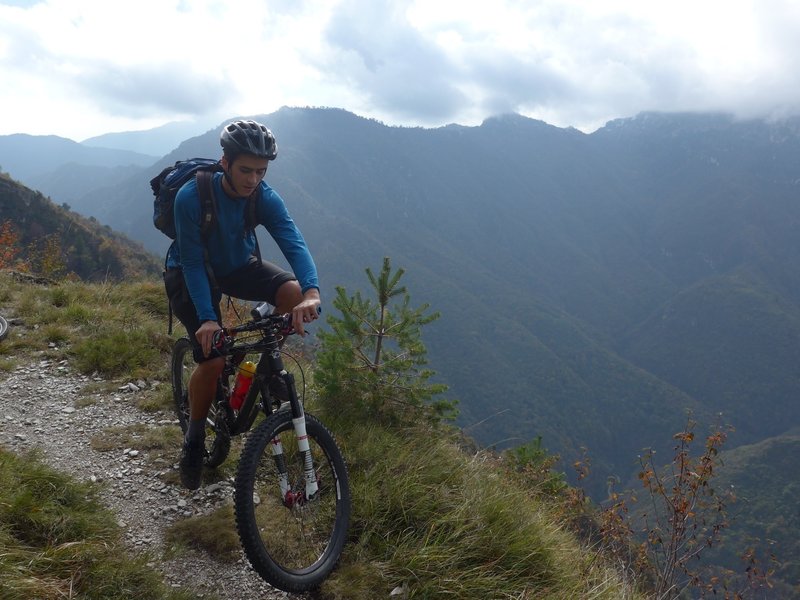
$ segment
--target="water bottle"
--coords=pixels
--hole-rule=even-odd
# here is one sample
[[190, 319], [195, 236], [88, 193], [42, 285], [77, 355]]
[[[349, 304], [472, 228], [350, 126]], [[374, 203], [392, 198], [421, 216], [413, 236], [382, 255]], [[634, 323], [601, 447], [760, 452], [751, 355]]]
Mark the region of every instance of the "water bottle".
[[239, 367], [238, 372], [233, 391], [230, 397], [230, 405], [235, 410], [239, 410], [243, 403], [250, 387], [256, 370], [256, 365], [251, 361], [244, 361]]

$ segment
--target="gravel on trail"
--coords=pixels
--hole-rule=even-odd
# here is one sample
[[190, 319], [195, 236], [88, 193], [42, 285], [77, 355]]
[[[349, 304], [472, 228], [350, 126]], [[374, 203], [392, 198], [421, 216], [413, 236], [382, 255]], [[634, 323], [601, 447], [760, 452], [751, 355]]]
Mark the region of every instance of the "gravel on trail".
[[152, 557], [151, 566], [162, 573], [167, 584], [192, 590], [198, 598], [243, 599], [298, 599], [304, 597], [273, 589], [253, 571], [243, 553], [235, 563], [222, 562], [203, 552], [188, 550], [164, 556], [164, 531], [176, 520], [213, 511], [222, 504], [232, 502], [233, 486], [231, 481], [212, 483], [192, 492], [183, 488], [176, 477], [163, 477], [177, 468], [179, 448], [175, 448], [174, 459], [150, 458], [146, 449], [133, 447], [100, 452], [91, 448], [91, 438], [110, 428], [123, 428], [139, 424], [180, 427], [173, 415], [163, 413], [147, 413], [136, 407], [136, 397], [147, 387], [170, 384], [154, 382], [131, 382], [112, 391], [84, 391], [101, 388], [102, 379], [74, 373], [66, 361], [56, 362], [45, 358], [0, 375], [0, 445], [19, 453], [38, 448], [47, 464], [82, 481], [100, 482], [102, 500], [116, 515], [132, 553], [146, 552]]

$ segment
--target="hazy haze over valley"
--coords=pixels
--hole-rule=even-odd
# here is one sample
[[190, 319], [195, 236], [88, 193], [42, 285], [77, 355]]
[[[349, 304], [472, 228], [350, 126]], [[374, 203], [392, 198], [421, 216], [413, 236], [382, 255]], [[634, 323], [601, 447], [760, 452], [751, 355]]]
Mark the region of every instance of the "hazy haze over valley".
[[[287, 109], [256, 117], [270, 125], [279, 140], [280, 153], [267, 178], [281, 193], [308, 239], [322, 274], [323, 298], [332, 298], [334, 286], [364, 288], [363, 268], [376, 268], [384, 254], [407, 270], [406, 282], [416, 303], [429, 302], [443, 317], [425, 332], [432, 365], [460, 403], [459, 425], [482, 444], [513, 447], [542, 435], [546, 448], [563, 456], [564, 470], [586, 447], [593, 462], [588, 488], [602, 500], [609, 475], [628, 482], [642, 447], [653, 446], [668, 457], [672, 434], [682, 427], [689, 408], [705, 429], [718, 417], [737, 428], [728, 441], [748, 457], [734, 463], [755, 465], [769, 448], [797, 445], [799, 372], [800, 300], [797, 193], [800, 140], [798, 122], [739, 121], [723, 114], [647, 114], [612, 122], [591, 135], [514, 115], [495, 116], [478, 127], [395, 128], [336, 109]], [[55, 202], [69, 189], [72, 207], [122, 231], [162, 256], [168, 242], [151, 224], [152, 203], [147, 182], [163, 165], [191, 156], [217, 156], [217, 133], [215, 129], [187, 141], [148, 168], [129, 164], [127, 175], [109, 179], [109, 167], [83, 165], [71, 188], [55, 177], [49, 191]], [[19, 138], [0, 136], [0, 165], [15, 154], [7, 145]], [[265, 256], [279, 256], [270, 241], [262, 240]]]
[[[585, 446], [593, 460], [588, 489], [602, 500], [609, 476], [629, 481], [642, 448], [654, 444], [665, 457], [689, 407], [705, 427], [719, 415], [737, 428], [728, 441], [742, 499], [752, 492], [776, 499], [771, 507], [754, 500], [755, 512], [780, 512], [772, 537], [800, 532], [792, 476], [764, 481], [751, 476], [754, 471], [799, 472], [795, 451], [782, 463], [776, 449], [796, 448], [800, 389], [800, 247], [800, 11], [795, 1], [763, 0], [586, 3], [579, 0], [425, 2], [418, 0], [247, 3], [247, 35], [242, 35], [242, 4], [207, 2], [0, 0], [0, 169], [64, 207], [52, 212], [33, 194], [4, 181], [3, 210], [25, 220], [28, 235], [57, 224], [66, 207], [97, 220], [81, 243], [81, 265], [96, 273], [95, 247], [109, 249], [104, 224], [138, 241], [160, 261], [168, 241], [152, 227], [148, 180], [163, 166], [190, 156], [219, 156], [217, 132], [224, 121], [244, 115], [263, 119], [278, 137], [279, 157], [267, 174], [305, 233], [321, 271], [324, 299], [332, 298], [334, 286], [363, 287], [363, 268], [376, 268], [385, 254], [405, 270], [413, 299], [443, 313], [424, 335], [433, 367], [461, 404], [460, 424], [482, 444], [508, 447], [542, 436], [545, 447], [562, 455], [565, 470]], [[265, 255], [275, 256], [275, 248], [264, 240]], [[121, 270], [127, 263], [111, 251]]]

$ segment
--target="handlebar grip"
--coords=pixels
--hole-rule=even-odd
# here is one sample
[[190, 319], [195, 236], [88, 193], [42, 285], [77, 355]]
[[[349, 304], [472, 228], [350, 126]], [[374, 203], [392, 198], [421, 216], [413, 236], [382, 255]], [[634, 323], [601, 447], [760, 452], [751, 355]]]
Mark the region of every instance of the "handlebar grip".
[[[285, 314], [286, 320], [286, 324], [287, 328], [291, 329], [292, 327], [292, 314], [290, 313]], [[316, 311], [318, 315], [320, 315], [322, 311], [322, 307], [318, 305]]]

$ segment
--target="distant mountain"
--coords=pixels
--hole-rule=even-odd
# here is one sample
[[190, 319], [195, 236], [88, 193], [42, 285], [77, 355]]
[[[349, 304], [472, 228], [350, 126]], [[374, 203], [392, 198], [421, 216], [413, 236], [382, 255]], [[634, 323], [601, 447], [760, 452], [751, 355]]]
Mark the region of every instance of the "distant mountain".
[[9, 221], [18, 237], [15, 245], [20, 251], [18, 257], [34, 268], [44, 261], [49, 261], [50, 265], [62, 275], [73, 274], [87, 281], [106, 281], [157, 275], [160, 270], [160, 262], [139, 244], [131, 241], [90, 219], [81, 216], [61, 206], [56, 206], [51, 200], [4, 175], [0, 175], [0, 225]]
[[[564, 470], [587, 449], [591, 462], [590, 478], [582, 483], [598, 498], [605, 497], [607, 477], [629, 480], [643, 447], [654, 447], [660, 456], [671, 456], [672, 434], [683, 428], [687, 408], [702, 425], [718, 415], [736, 428], [726, 450], [755, 446], [800, 425], [800, 253], [800, 121], [738, 121], [724, 114], [644, 114], [612, 122], [590, 135], [515, 115], [497, 116], [476, 127], [450, 126], [434, 129], [390, 127], [337, 109], [284, 109], [256, 117], [269, 125], [278, 139], [279, 153], [266, 178], [279, 191], [305, 234], [320, 269], [324, 299], [330, 299], [337, 284], [352, 290], [364, 288], [363, 268], [377, 268], [385, 255], [408, 272], [404, 280], [415, 302], [427, 302], [443, 316], [428, 328], [425, 339], [432, 365], [460, 403], [459, 424], [480, 443], [501, 448], [521, 444], [542, 435], [546, 448], [563, 456]], [[183, 141], [175, 150], [148, 166], [80, 178], [87, 186], [69, 202], [162, 255], [170, 241], [153, 228], [149, 179], [167, 164], [193, 156], [219, 157], [217, 129]], [[262, 254], [283, 263], [273, 243], [262, 237]], [[767, 468], [771, 453], [753, 454], [752, 469]], [[59, 203], [58, 184], [49, 193]]]
[[68, 139], [55, 136], [35, 136], [24, 134], [0, 135], [0, 170], [27, 184], [36, 177], [43, 177], [48, 173], [71, 163], [84, 166], [111, 167], [135, 165], [142, 167], [150, 165], [159, 157], [123, 150], [88, 147]]
[[149, 130], [109, 133], [86, 139], [81, 142], [83, 146], [113, 148], [131, 151], [148, 155], [162, 156], [173, 150], [185, 139], [202, 134], [209, 130], [211, 123], [203, 124], [193, 121], [173, 122]]
[[112, 190], [119, 182], [146, 171], [144, 167], [133, 165], [120, 165], [111, 167], [91, 165], [81, 165], [74, 163], [70, 163], [59, 166], [55, 170], [32, 175], [25, 181], [26, 185], [40, 191], [46, 195], [58, 199], [60, 203], [67, 203], [72, 209], [81, 214], [97, 218], [100, 222], [105, 223], [108, 213], [117, 209], [107, 205], [107, 200], [94, 201], [91, 205], [83, 202], [89, 190], [95, 190], [102, 187], [108, 187]]
[[[435, 368], [461, 402], [461, 424], [480, 442], [501, 447], [527, 442], [538, 435], [569, 464], [585, 445], [593, 459], [592, 491], [604, 493], [606, 477], [615, 473], [625, 481], [637, 454], [645, 445], [668, 449], [672, 433], [682, 428], [685, 407], [703, 419], [721, 410], [738, 429], [730, 444], [753, 443], [800, 423], [800, 408], [792, 400], [800, 391], [800, 379], [790, 365], [797, 364], [800, 305], [800, 206], [797, 202], [800, 144], [797, 123], [740, 122], [724, 115], [644, 115], [611, 123], [591, 135], [514, 115], [494, 117], [477, 127], [451, 126], [433, 129], [391, 127], [335, 109], [286, 109], [260, 117], [276, 134], [280, 151], [266, 178], [284, 197], [309, 242], [321, 270], [324, 297], [331, 297], [334, 285], [362, 286], [364, 267], [377, 265], [385, 254], [407, 269], [408, 288], [443, 314], [426, 339]], [[219, 156], [218, 133], [214, 130], [189, 139], [150, 167], [72, 200], [71, 205], [90, 208], [102, 220], [161, 255], [170, 241], [152, 227], [152, 199], [147, 182], [162, 166], [190, 156]], [[271, 241], [263, 240], [264, 255], [280, 258]]]

